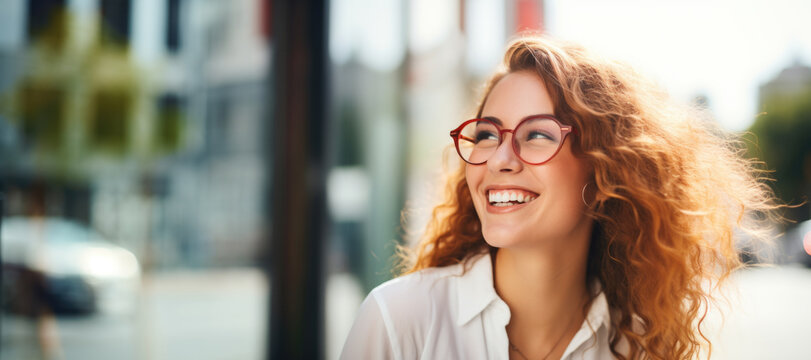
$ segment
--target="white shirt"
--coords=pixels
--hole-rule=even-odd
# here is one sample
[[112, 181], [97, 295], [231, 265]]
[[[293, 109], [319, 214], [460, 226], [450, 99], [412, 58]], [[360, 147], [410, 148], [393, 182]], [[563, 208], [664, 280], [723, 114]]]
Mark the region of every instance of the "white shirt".
[[[462, 275], [463, 265], [427, 269], [388, 281], [374, 289], [363, 302], [343, 349], [340, 359], [509, 359], [508, 338], [505, 327], [510, 322], [510, 309], [494, 290], [490, 254], [472, 260], [471, 269]], [[609, 338], [611, 327], [609, 309], [604, 293], [600, 292], [591, 305], [585, 320], [566, 348], [561, 359], [613, 359], [609, 347]]]

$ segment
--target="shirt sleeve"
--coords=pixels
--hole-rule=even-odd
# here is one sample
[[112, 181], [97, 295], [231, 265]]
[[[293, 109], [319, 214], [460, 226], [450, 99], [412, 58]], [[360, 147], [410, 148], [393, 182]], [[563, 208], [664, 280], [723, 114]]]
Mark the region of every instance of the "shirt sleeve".
[[340, 358], [342, 360], [369, 359], [402, 359], [397, 349], [398, 345], [394, 332], [391, 328], [391, 322], [385, 304], [380, 304], [373, 291], [363, 302], [345, 343]]

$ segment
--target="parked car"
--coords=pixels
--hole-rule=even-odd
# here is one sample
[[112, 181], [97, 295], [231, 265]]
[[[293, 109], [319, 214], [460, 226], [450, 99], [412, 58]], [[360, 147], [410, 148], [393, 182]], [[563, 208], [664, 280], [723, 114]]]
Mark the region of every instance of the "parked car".
[[799, 263], [807, 267], [811, 267], [811, 220], [806, 220], [786, 232], [782, 238], [782, 241], [788, 261], [792, 263]]
[[0, 240], [2, 247], [3, 284], [2, 293], [3, 307], [8, 311], [32, 315], [48, 310], [58, 314], [122, 313], [132, 313], [137, 306], [141, 272], [140, 265], [133, 253], [112, 243], [91, 229], [78, 223], [58, 218], [28, 218], [16, 217], [3, 219]]

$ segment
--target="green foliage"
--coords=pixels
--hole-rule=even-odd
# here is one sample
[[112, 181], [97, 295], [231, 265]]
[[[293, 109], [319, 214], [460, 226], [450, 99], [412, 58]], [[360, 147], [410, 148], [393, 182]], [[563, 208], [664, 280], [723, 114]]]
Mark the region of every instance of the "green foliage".
[[[146, 163], [180, 150], [187, 128], [185, 104], [182, 100], [166, 102], [153, 82], [159, 75], [153, 74], [154, 69], [135, 64], [128, 50], [129, 35], [127, 25], [116, 28], [101, 19], [76, 18], [70, 11], [57, 7], [30, 28], [31, 41], [22, 52], [27, 60], [8, 72], [15, 74], [16, 82], [0, 95], [0, 112], [22, 139], [22, 152], [34, 154], [39, 167], [55, 171], [83, 171], [86, 161], [105, 160], [137, 159]], [[73, 30], [91, 25], [98, 21], [98, 34], [88, 44], [80, 45], [78, 41], [69, 41]], [[113, 12], [124, 3], [112, 1], [107, 8]], [[16, 155], [0, 154], [1, 160]], [[69, 25], [81, 23], [83, 27]]]
[[39, 146], [51, 150], [58, 150], [61, 146], [65, 119], [66, 91], [53, 84], [38, 84], [29, 82], [22, 85], [19, 94], [21, 106], [20, 116], [22, 132], [25, 138]]
[[132, 116], [132, 101], [133, 97], [130, 91], [119, 89], [106, 89], [97, 91], [93, 99], [92, 116], [90, 116], [91, 128], [91, 137], [95, 146], [115, 152], [123, 153], [128, 145], [130, 117]]
[[[754, 137], [749, 143], [749, 155], [763, 160], [766, 164], [767, 168], [773, 171], [772, 177], [776, 180], [772, 185], [775, 192], [780, 199], [791, 204], [798, 204], [811, 198], [811, 142], [811, 90], [791, 96], [774, 96], [764, 100], [764, 108], [765, 114], [761, 115], [749, 129]], [[789, 210], [786, 215], [791, 219], [799, 221], [809, 218], [809, 206], [806, 204], [798, 208]]]

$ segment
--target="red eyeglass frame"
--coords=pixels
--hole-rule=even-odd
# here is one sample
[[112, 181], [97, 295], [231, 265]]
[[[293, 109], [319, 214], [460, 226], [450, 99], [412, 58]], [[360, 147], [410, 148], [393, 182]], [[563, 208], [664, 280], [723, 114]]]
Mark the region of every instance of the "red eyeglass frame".
[[[455, 129], [450, 131], [450, 135], [453, 139], [457, 154], [467, 163], [473, 165], [481, 165], [486, 163], [489, 159], [479, 163], [474, 163], [467, 160], [462, 155], [459, 146], [459, 138], [462, 137], [461, 131], [464, 127], [472, 122], [485, 121], [493, 125], [499, 132], [499, 147], [503, 142], [505, 137], [504, 133], [509, 133], [513, 134], [512, 139], [512, 148], [517, 157], [526, 164], [531, 165], [540, 165], [550, 161], [555, 157], [562, 147], [569, 133], [577, 134], [576, 129], [572, 126], [562, 124], [554, 115], [548, 114], [542, 114], [538, 115], [530, 115], [524, 118], [516, 125], [514, 129], [504, 129], [500, 126], [491, 120], [486, 118], [478, 118], [467, 120]], [[559, 127], [561, 131], [561, 141], [554, 153], [545, 161], [534, 163], [529, 162], [522, 158], [518, 149], [518, 144], [515, 135], [515, 129], [519, 128], [523, 123], [535, 119], [546, 119], [554, 121]], [[465, 138], [469, 141], [473, 141], [474, 139]]]

